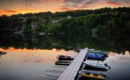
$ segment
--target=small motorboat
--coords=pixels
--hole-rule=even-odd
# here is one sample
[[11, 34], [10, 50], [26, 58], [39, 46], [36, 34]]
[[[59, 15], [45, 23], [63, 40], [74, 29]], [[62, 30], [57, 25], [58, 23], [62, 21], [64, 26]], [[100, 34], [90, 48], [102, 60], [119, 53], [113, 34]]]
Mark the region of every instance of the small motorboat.
[[105, 57], [108, 57], [108, 54], [106, 52], [98, 51], [90, 51], [86, 54], [86, 58], [89, 60], [96, 60], [103, 61], [107, 58]]
[[58, 60], [72, 60], [75, 59], [70, 56], [60, 55], [58, 56]]
[[98, 54], [91, 54], [89, 52], [86, 56], [87, 59], [90, 60], [95, 60], [104, 61], [105, 59], [106, 58], [102, 55]]
[[96, 63], [88, 61], [85, 61], [83, 64], [83, 69], [87, 70], [91, 70], [102, 71], [106, 71], [110, 69], [110, 65], [109, 67], [105, 62], [105, 64], [101, 63]]
[[96, 72], [88, 71], [81, 70], [80, 72], [79, 70], [79, 73], [78, 80], [106, 80], [107, 78], [107, 76], [105, 74]]
[[105, 56], [103, 57], [108, 57], [108, 52], [103, 51], [93, 50], [94, 51], [90, 51], [87, 53], [99, 54]]
[[66, 66], [70, 64], [72, 62], [68, 61], [57, 61], [56, 60], [55, 65], [66, 65]]
[[6, 52], [0, 51], [0, 55], [6, 54]]

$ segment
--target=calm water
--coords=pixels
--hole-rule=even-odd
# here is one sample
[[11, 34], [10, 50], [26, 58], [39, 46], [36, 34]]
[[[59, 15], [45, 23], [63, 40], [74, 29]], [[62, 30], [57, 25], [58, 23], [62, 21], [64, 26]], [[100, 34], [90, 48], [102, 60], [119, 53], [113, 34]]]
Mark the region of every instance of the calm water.
[[56, 66], [55, 64], [56, 58], [59, 54], [70, 55], [74, 57], [76, 54], [77, 53], [73, 51], [77, 48], [84, 48], [86, 47], [95, 49], [108, 51], [111, 52], [118, 52], [116, 53], [110, 53], [109, 57], [103, 62], [106, 63], [111, 67], [111, 70], [110, 70], [105, 73], [109, 78], [109, 80], [130, 80], [130, 72], [129, 74], [130, 68], [130, 53], [128, 52], [125, 53], [125, 51], [129, 51], [130, 49], [128, 44], [123, 43], [119, 43], [116, 41], [110, 41], [112, 42], [106, 41], [107, 40], [102, 41], [98, 38], [92, 38], [88, 36], [46, 36], [28, 35], [2, 35], [0, 39], [0, 51], [4, 51], [8, 53], [0, 56], [0, 80], [57, 80], [57, 79], [62, 72], [66, 69], [66, 66]]
[[[0, 48], [1, 51], [6, 51], [7, 53], [8, 54], [0, 55], [0, 80], [57, 80], [57, 79], [61, 73], [65, 70], [67, 66], [57, 66], [55, 65], [56, 57], [61, 54], [66, 55], [68, 55], [74, 57], [76, 54], [77, 53], [71, 50], [69, 51], [65, 51], [64, 49], [58, 50], [54, 49], [50, 50], [38, 49], [18, 49], [10, 48], [5, 50], [5, 49]], [[119, 54], [111, 52], [110, 51], [109, 56], [103, 63], [106, 63], [112, 68], [106, 72], [102, 72], [105, 74], [106, 74], [109, 79], [110, 80], [130, 80], [130, 73], [129, 75], [130, 67], [130, 54], [129, 52], [125, 52], [125, 54]]]
[[67, 66], [56, 66], [55, 63], [56, 59], [57, 61], [56, 56], [57, 56], [61, 54], [65, 55], [69, 55], [74, 57], [75, 54], [77, 54], [73, 51], [66, 51], [62, 49], [63, 50], [58, 50], [54, 49], [50, 50], [36, 49], [38, 50], [34, 49], [33, 50], [31, 49], [18, 49], [10, 48], [6, 50], [0, 49], [2, 51], [7, 51], [7, 54], [3, 55], [0, 55], [0, 80], [57, 80], [58, 76], [63, 72], [66, 67]]
[[106, 72], [107, 76], [109, 80], [130, 80], [130, 56], [129, 52], [124, 53], [126, 54], [113, 54], [109, 55], [109, 57], [103, 62], [106, 63], [109, 65], [110, 65], [111, 69]]

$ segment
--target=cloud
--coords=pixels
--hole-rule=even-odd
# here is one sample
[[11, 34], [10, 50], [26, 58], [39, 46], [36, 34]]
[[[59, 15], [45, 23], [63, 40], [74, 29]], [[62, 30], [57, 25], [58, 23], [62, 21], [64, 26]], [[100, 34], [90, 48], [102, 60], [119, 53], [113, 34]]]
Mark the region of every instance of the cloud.
[[16, 13], [18, 11], [13, 10], [1, 9], [0, 8], [0, 12], [5, 12], [12, 13]]
[[64, 11], [73, 11], [75, 9], [71, 9], [63, 7], [59, 10]]
[[31, 13], [35, 13], [38, 12], [34, 9], [22, 9], [10, 10], [4, 9], [0, 9], [0, 15], [6, 15], [19, 14]]
[[128, 5], [126, 4], [130, 3], [130, 0], [106, 0], [103, 2], [109, 5], [115, 6], [124, 5]]
[[104, 0], [106, 1], [114, 3], [119, 3], [124, 4], [130, 2], [130, 0]]
[[91, 9], [95, 8], [95, 9], [100, 6], [100, 7], [104, 7], [115, 6], [123, 5], [129, 3], [130, 3], [130, 0], [64, 0], [64, 4], [65, 2], [64, 7], [63, 5], [61, 9], [63, 10], [67, 9], [65, 10], [76, 9], [87, 9], [91, 8]]
[[96, 4], [100, 4], [103, 3], [103, 0], [64, 0], [65, 4], [61, 9], [79, 9], [90, 8], [95, 7]]
[[107, 1], [104, 1], [105, 4], [106, 2], [106, 4], [115, 6], [122, 5], [119, 3], [111, 2]]
[[46, 2], [55, 1], [53, 2], [61, 1], [63, 0], [0, 0], [0, 2], [4, 2], [9, 3], [13, 2], [26, 3], [37, 3]]
[[54, 12], [59, 11], [69, 11], [81, 9], [94, 9], [106, 7], [124, 7], [122, 6], [130, 7], [130, 0], [0, 0], [0, 15], [4, 15], [3, 14], [7, 15], [11, 15], [11, 13], [13, 14], [24, 13], [22, 14], [26, 13], [30, 13], [41, 12], [50, 11]]

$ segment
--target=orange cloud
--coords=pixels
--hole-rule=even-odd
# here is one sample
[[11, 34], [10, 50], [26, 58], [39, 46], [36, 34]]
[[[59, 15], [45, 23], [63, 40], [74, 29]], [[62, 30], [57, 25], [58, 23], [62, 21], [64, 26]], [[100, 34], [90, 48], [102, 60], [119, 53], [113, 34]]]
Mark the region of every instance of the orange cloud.
[[63, 7], [59, 10], [64, 11], [73, 11], [75, 9], [71, 9]]
[[4, 12], [13, 13], [17, 12], [14, 10], [10, 10], [0, 9], [0, 12]]
[[115, 6], [122, 5], [119, 3], [112, 2], [106, 1], [104, 2], [104, 3], [110, 5]]
[[64, 11], [70, 11], [79, 10], [90, 9], [94, 9], [95, 6], [93, 5], [94, 6], [89, 6], [85, 5], [83, 6], [72, 8], [67, 8], [63, 7], [59, 10]]
[[8, 12], [8, 15], [16, 13], [16, 11], [14, 10], [12, 10], [0, 9], [0, 16], [3, 15], [7, 15]]
[[23, 13], [21, 14], [29, 13], [33, 13], [38, 12], [34, 9], [20, 9], [15, 11], [17, 11], [17, 13]]
[[12, 10], [0, 9], [0, 16], [3, 15], [8, 15], [9, 16], [13, 14], [19, 14], [32, 13], [36, 13], [38, 12], [34, 9], [22, 9]]

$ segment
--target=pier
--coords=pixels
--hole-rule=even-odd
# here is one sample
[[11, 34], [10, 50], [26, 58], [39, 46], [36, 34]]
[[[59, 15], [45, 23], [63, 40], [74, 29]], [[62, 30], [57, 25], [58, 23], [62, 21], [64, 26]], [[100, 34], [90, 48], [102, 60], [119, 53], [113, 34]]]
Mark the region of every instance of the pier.
[[81, 51], [77, 54], [75, 58], [71, 63], [66, 69], [60, 76], [58, 79], [59, 80], [75, 80], [75, 78], [84, 60], [87, 52], [88, 52], [88, 48], [84, 48], [86, 49], [81, 49]]

